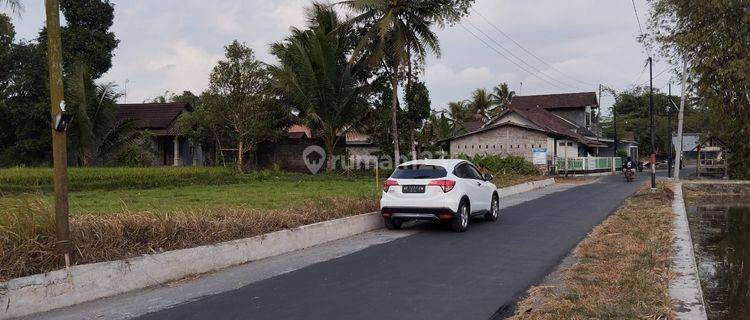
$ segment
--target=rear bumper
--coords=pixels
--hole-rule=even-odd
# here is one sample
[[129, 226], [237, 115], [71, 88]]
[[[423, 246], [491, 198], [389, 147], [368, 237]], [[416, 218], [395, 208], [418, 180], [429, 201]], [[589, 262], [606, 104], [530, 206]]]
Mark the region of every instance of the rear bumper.
[[404, 207], [385, 207], [381, 209], [381, 215], [386, 218], [394, 218], [416, 220], [449, 220], [455, 218], [457, 214], [455, 211], [449, 208], [426, 208]]

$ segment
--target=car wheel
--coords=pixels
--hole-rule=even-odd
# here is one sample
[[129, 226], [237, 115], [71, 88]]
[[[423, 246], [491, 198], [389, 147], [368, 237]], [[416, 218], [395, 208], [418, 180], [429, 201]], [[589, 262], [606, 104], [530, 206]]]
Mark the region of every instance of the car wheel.
[[489, 221], [495, 221], [498, 219], [499, 213], [499, 201], [497, 196], [493, 195], [491, 203], [490, 211], [484, 214], [485, 219]]
[[384, 218], [385, 225], [388, 230], [396, 230], [400, 229], [402, 225], [402, 221], [400, 219], [388, 218]]
[[451, 222], [451, 226], [452, 230], [458, 232], [462, 232], [466, 231], [468, 227], [469, 217], [469, 208], [470, 210], [469, 204], [464, 200], [459, 206], [458, 213], [455, 219]]

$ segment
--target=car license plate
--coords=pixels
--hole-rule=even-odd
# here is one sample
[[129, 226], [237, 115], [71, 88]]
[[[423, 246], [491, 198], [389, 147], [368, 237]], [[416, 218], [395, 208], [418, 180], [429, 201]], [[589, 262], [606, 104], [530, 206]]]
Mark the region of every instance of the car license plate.
[[402, 188], [402, 192], [405, 193], [425, 193], [425, 186], [423, 185], [404, 185]]

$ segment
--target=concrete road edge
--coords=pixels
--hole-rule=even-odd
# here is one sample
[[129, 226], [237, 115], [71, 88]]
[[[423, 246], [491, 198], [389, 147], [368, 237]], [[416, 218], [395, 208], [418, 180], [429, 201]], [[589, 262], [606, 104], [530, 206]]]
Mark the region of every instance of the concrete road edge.
[[676, 182], [674, 185], [674, 196], [672, 208], [675, 215], [675, 219], [673, 225], [673, 269], [678, 275], [670, 282], [669, 289], [670, 296], [674, 302], [673, 309], [676, 314], [678, 319], [699, 320], [703, 320], [707, 319], [704, 301], [698, 274], [692, 239], [690, 232], [682, 189], [682, 183]]

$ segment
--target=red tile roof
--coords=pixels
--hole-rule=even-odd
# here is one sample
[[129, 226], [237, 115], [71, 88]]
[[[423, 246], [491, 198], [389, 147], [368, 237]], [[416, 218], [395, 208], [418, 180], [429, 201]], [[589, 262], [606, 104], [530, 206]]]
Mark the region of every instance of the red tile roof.
[[554, 94], [540, 95], [518, 96], [513, 97], [510, 106], [524, 108], [539, 107], [547, 109], [570, 108], [579, 108], [589, 106], [598, 107], [597, 98], [595, 92], [582, 92], [578, 93], [572, 93]]
[[159, 131], [166, 131], [171, 128], [173, 123], [182, 112], [191, 109], [189, 103], [146, 103], [142, 104], [121, 104], [117, 105], [116, 121], [137, 120], [140, 129], [149, 129], [154, 132]]

